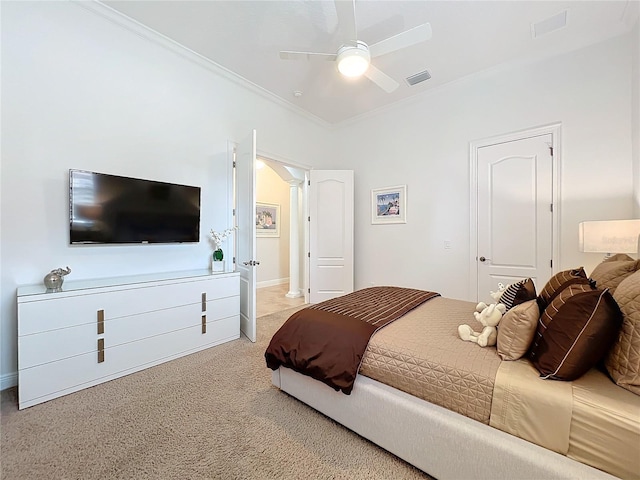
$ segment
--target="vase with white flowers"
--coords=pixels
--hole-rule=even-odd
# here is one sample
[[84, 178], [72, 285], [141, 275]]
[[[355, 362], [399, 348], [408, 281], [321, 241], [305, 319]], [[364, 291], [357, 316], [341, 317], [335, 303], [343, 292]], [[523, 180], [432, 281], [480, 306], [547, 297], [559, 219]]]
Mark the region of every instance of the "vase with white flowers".
[[224, 271], [224, 260], [223, 262], [224, 254], [222, 248], [222, 243], [228, 236], [232, 234], [235, 229], [233, 228], [231, 229], [227, 229], [221, 232], [217, 232], [212, 229], [210, 232], [210, 236], [215, 248], [212, 257], [212, 271], [216, 272], [220, 272]]

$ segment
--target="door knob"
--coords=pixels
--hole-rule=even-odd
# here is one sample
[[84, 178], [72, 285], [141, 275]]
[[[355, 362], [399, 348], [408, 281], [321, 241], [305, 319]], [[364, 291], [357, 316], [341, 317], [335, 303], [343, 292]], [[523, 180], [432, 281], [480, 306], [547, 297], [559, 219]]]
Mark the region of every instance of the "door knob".
[[255, 266], [260, 264], [260, 262], [259, 261], [251, 260], [249, 261], [247, 261], [243, 262], [243, 265], [248, 266]]
[[489, 260], [491, 259], [488, 259], [483, 256], [482, 255], [479, 259], [480, 262], [484, 262]]

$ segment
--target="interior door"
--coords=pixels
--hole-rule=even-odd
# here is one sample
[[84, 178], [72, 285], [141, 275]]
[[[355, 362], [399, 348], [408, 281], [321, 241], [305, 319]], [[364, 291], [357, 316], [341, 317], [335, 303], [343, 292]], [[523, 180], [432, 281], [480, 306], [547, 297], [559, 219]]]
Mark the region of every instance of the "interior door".
[[256, 132], [254, 129], [251, 134], [236, 146], [236, 152], [236, 216], [238, 224], [237, 237], [237, 268], [240, 273], [240, 330], [252, 342], [256, 342], [256, 276], [255, 267], [260, 263], [255, 260], [256, 254], [256, 227], [255, 223], [256, 183], [255, 167], [256, 161]]
[[553, 252], [552, 221], [552, 179], [553, 163], [551, 150], [552, 134], [547, 134], [478, 148], [477, 250], [478, 300], [490, 301], [489, 292], [497, 289], [498, 283], [509, 284], [524, 278], [531, 277], [538, 291], [551, 276]]
[[310, 170], [309, 199], [309, 303], [316, 303], [352, 292], [354, 287], [353, 248], [354, 199], [353, 170]]

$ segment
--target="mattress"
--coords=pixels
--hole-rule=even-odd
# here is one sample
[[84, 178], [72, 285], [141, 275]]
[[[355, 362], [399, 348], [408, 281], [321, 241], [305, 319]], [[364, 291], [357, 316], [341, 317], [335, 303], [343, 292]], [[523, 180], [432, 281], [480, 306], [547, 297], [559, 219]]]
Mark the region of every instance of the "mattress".
[[359, 373], [385, 384], [488, 425], [489, 423], [495, 378], [501, 362], [494, 348], [481, 348], [475, 343], [461, 341], [457, 332], [458, 325], [467, 323], [477, 330], [482, 326], [474, 320], [475, 303], [438, 297], [416, 308], [383, 329], [374, 334], [363, 357]]

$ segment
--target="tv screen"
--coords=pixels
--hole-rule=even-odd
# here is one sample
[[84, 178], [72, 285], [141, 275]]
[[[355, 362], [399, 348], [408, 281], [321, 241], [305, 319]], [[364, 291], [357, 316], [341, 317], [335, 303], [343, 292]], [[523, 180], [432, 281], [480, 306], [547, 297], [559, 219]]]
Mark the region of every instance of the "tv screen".
[[199, 242], [200, 206], [200, 187], [195, 187], [70, 169], [69, 189], [70, 195], [70, 244], [170, 243]]

